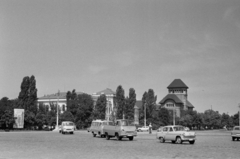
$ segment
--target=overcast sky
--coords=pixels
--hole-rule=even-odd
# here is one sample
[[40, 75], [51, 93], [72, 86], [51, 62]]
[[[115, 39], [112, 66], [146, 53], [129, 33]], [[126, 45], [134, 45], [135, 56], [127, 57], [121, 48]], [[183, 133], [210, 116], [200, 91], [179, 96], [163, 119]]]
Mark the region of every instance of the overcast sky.
[[125, 0], [118, 1], [99, 0], [0, 0], [0, 97], [17, 98], [20, 91], [20, 87], [23, 77], [35, 75], [39, 97], [48, 94], [72, 90], [81, 91], [91, 94], [109, 88], [115, 91], [118, 85], [122, 85], [127, 97], [130, 88], [134, 88], [136, 92], [138, 101], [142, 98], [143, 93], [152, 88], [157, 96], [157, 103], [168, 93], [167, 86], [175, 79], [181, 79], [188, 87], [188, 99], [199, 113], [211, 108], [231, 115], [237, 113], [240, 99], [240, 0]]

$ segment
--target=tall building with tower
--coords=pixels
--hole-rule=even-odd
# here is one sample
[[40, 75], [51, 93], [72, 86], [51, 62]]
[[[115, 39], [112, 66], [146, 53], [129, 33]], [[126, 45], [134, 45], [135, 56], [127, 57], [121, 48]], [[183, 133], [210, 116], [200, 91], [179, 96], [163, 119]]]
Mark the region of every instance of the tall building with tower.
[[175, 112], [178, 117], [180, 117], [180, 112], [181, 109], [186, 110], [193, 110], [194, 106], [188, 101], [188, 86], [180, 79], [176, 79], [167, 87], [168, 89], [168, 94], [159, 102], [161, 105], [161, 107], [163, 107], [169, 110], [171, 110]]

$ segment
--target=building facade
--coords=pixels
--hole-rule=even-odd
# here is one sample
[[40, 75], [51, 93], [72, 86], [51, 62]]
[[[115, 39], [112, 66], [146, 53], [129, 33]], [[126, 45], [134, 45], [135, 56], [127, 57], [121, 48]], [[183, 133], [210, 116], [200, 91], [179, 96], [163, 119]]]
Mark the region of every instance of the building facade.
[[[58, 93], [47, 95], [42, 96], [44, 97], [39, 97], [38, 100], [38, 105], [41, 104], [42, 104], [48, 108], [48, 110], [51, 110], [50, 105], [51, 104], [58, 105], [59, 109], [60, 109], [60, 113], [62, 113], [67, 110], [67, 104], [66, 96], [67, 92], [60, 92]], [[92, 98], [94, 102], [94, 107], [98, 98], [101, 94], [105, 94], [107, 99], [107, 107], [108, 109], [106, 111], [106, 118], [110, 117], [111, 112], [112, 113], [114, 105], [113, 99], [115, 96], [115, 92], [108, 88], [107, 89], [91, 94]], [[83, 92], [77, 92], [76, 91], [77, 95], [83, 94]]]
[[181, 109], [186, 110], [193, 110], [194, 106], [188, 101], [188, 86], [180, 79], [176, 79], [167, 87], [168, 89], [168, 94], [158, 103], [160, 103], [160, 107], [163, 107], [176, 113], [176, 114], [179, 118], [180, 116]]

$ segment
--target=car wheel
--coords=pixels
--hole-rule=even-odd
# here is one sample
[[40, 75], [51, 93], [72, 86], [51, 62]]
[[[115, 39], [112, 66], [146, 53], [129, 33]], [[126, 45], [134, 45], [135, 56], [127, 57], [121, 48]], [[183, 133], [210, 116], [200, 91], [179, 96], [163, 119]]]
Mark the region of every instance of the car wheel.
[[108, 134], [106, 133], [105, 135], [107, 140], [111, 139], [110, 138]]
[[118, 133], [116, 135], [118, 141], [122, 140], [122, 138], [120, 137]]
[[96, 134], [93, 133], [93, 137], [96, 137]]
[[176, 140], [177, 145], [178, 144], [182, 144], [182, 142], [181, 137], [177, 137]]
[[163, 137], [160, 137], [160, 143], [164, 143], [165, 141]]
[[132, 136], [133, 137], [129, 137], [129, 140], [132, 141], [134, 137]]
[[62, 130], [62, 134], [66, 134], [63, 132]]
[[189, 141], [190, 144], [194, 144], [196, 142], [194, 141]]
[[235, 139], [235, 137], [232, 137], [232, 141], [236, 140]]

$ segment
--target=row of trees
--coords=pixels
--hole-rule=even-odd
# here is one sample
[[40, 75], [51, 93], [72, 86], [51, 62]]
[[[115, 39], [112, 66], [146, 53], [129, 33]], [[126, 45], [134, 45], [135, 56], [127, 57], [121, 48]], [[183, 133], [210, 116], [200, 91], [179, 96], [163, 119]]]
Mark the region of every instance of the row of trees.
[[[21, 90], [17, 99], [11, 100], [5, 97], [0, 100], [0, 127], [5, 128], [13, 127], [14, 122], [13, 111], [14, 108], [25, 108], [24, 125], [26, 129], [37, 128], [41, 129], [45, 125], [53, 126], [56, 125], [56, 121], [57, 105], [53, 103], [50, 103], [50, 110], [41, 103], [37, 107], [37, 96], [36, 81], [34, 76], [29, 77], [25, 76], [21, 84]], [[97, 119], [106, 119], [107, 98], [104, 94], [100, 95], [95, 104], [91, 96], [87, 94], [77, 94], [75, 90], [72, 91], [68, 91], [66, 96], [67, 102], [67, 111], [59, 115], [59, 123], [64, 120], [72, 121], [76, 123], [77, 128], [85, 128], [89, 126], [92, 120]], [[196, 111], [187, 111], [181, 110], [181, 117], [176, 119], [176, 124], [198, 129], [205, 128], [210, 129], [214, 128], [231, 127], [238, 124], [239, 117], [237, 112], [235, 115], [231, 116], [225, 113], [221, 114], [217, 111], [211, 110], [206, 110], [203, 114]], [[164, 108], [157, 108], [156, 105], [157, 97], [152, 88], [143, 93], [142, 100], [142, 104], [139, 110], [139, 119], [140, 125], [144, 125], [144, 120], [145, 108], [146, 110], [146, 124], [152, 123], [154, 129], [165, 125], [173, 124], [173, 113]], [[133, 120], [134, 118], [134, 107], [136, 104], [136, 94], [134, 89], [130, 87], [128, 96], [125, 96], [125, 91], [121, 85], [116, 88], [116, 96], [114, 99], [114, 109], [116, 112], [112, 111], [111, 120], [123, 118]]]

